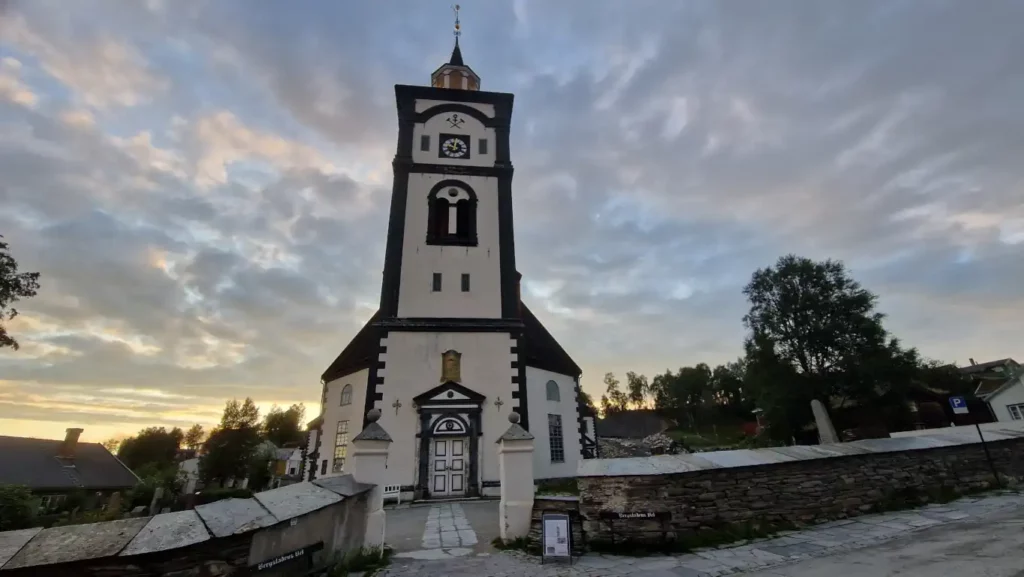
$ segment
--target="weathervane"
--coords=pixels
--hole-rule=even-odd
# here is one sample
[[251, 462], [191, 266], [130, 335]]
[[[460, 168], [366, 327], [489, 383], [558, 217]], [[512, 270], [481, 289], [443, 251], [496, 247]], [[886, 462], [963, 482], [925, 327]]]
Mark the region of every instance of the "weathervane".
[[461, 34], [461, 29], [459, 16], [460, 4], [456, 4], [452, 6], [455, 18], [454, 27], [453, 33], [456, 39], [456, 43], [458, 43], [458, 39]]

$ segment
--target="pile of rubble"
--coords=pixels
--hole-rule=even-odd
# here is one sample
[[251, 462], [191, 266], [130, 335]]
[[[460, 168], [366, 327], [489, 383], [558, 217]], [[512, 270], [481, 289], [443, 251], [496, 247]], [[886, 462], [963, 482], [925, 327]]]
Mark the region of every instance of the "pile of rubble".
[[684, 447], [669, 437], [661, 433], [657, 433], [642, 439], [610, 438], [603, 437], [599, 439], [600, 458], [614, 458], [637, 457], [666, 454], [684, 454], [688, 452]]

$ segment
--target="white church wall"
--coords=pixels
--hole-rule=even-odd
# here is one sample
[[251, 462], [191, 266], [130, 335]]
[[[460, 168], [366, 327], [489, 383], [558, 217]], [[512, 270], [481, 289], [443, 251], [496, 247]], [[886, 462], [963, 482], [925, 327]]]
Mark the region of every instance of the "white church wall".
[[[384, 398], [375, 405], [382, 411], [380, 423], [394, 441], [390, 448], [387, 484], [414, 485], [419, 462], [418, 413], [411, 403], [414, 397], [439, 385], [441, 372], [441, 354], [449, 349], [461, 353], [461, 371], [462, 385], [486, 397], [481, 414], [483, 434], [478, 440], [480, 481], [497, 481], [499, 477], [495, 443], [508, 427], [507, 415], [513, 408], [511, 377], [517, 373], [511, 366], [513, 340], [508, 333], [447, 333], [390, 331], [386, 340], [386, 367], [377, 374], [384, 377], [384, 384], [377, 388]], [[503, 402], [500, 409], [493, 404], [499, 396]]]
[[[574, 377], [532, 367], [526, 367], [527, 394], [529, 413], [529, 432], [535, 436], [534, 463], [534, 476], [538, 479], [569, 477], [575, 477], [581, 449], [577, 420], [578, 412]], [[564, 452], [564, 462], [552, 462], [548, 421], [548, 414], [561, 415]], [[558, 384], [560, 401], [547, 401], [546, 385], [550, 379]]]
[[[495, 161], [495, 129], [486, 127], [477, 119], [462, 113], [448, 111], [432, 116], [425, 124], [416, 124], [413, 129], [413, 146], [412, 157], [414, 162], [466, 166], [492, 166]], [[456, 159], [439, 156], [439, 148], [442, 141], [440, 134], [455, 134], [469, 136], [470, 151], [467, 158]], [[453, 127], [448, 120], [453, 114], [457, 116], [456, 121], [463, 121], [458, 128]], [[422, 150], [422, 135], [429, 136], [428, 150]], [[487, 139], [486, 152], [480, 153], [479, 139]]]
[[[499, 318], [501, 314], [500, 259], [498, 229], [497, 178], [462, 176], [457, 178], [473, 189], [478, 197], [477, 218], [478, 246], [472, 247], [428, 245], [426, 241], [428, 226], [428, 194], [435, 184], [451, 177], [437, 174], [414, 174], [409, 175], [409, 188], [402, 259], [398, 314], [402, 317], [448, 317]], [[433, 273], [442, 273], [442, 291], [432, 292]], [[461, 274], [470, 274], [470, 291], [461, 292]]]
[[[331, 381], [327, 385], [327, 391], [323, 415], [324, 419], [322, 428], [323, 434], [320, 449], [320, 457], [317, 465], [317, 478], [344, 474], [344, 471], [334, 471], [334, 452], [338, 422], [343, 421], [348, 421], [348, 432], [350, 440], [361, 431], [368, 375], [368, 370], [364, 369]], [[352, 385], [351, 403], [341, 406], [342, 391], [345, 385]], [[325, 474], [320, 473], [323, 460], [327, 460], [327, 469]]]

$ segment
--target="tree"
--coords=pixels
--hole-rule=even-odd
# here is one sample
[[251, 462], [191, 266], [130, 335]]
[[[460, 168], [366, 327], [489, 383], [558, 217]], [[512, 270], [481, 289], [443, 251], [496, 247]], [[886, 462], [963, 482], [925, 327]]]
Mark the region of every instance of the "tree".
[[606, 416], [609, 412], [624, 411], [628, 409], [628, 396], [619, 389], [620, 382], [615, 378], [613, 373], [609, 372], [604, 375], [604, 383], [606, 386], [606, 394], [601, 396], [601, 405], [602, 413]]
[[242, 404], [235, 399], [228, 401], [225, 406], [220, 425], [213, 430], [203, 445], [203, 455], [199, 461], [199, 477], [205, 483], [218, 483], [222, 485], [230, 479], [241, 479], [247, 476], [251, 461], [261, 440], [259, 428], [259, 412], [251, 398], [246, 398]]
[[12, 320], [18, 315], [18, 311], [12, 305], [22, 299], [36, 296], [39, 286], [38, 282], [39, 272], [19, 273], [17, 261], [8, 253], [8, 244], [2, 240], [4, 236], [0, 235], [0, 348], [11, 347], [15, 350], [19, 350], [19, 344], [16, 339], [9, 335], [4, 324], [4, 320]]
[[35, 516], [36, 509], [38, 505], [32, 495], [28, 487], [19, 485], [0, 485], [0, 532], [32, 527]]
[[816, 399], [828, 406], [842, 406], [849, 401], [864, 401], [897, 391], [908, 384], [917, 356], [913, 349], [903, 350], [896, 339], [890, 339], [882, 325], [883, 315], [874, 310], [878, 298], [850, 277], [842, 263], [831, 260], [820, 262], [792, 255], [779, 258], [775, 266], [757, 270], [743, 291], [751, 303], [750, 312], [742, 319], [750, 332], [745, 344], [750, 381], [758, 391], [773, 429], [791, 434], [810, 420], [809, 401]]
[[696, 427], [699, 413], [701, 409], [711, 397], [712, 389], [711, 383], [712, 377], [712, 371], [706, 363], [700, 363], [693, 367], [684, 367], [679, 369], [677, 375], [668, 370], [665, 374], [656, 376], [654, 380], [654, 386], [656, 390], [656, 408], [673, 415], [681, 423], [684, 416], [692, 429]]
[[131, 469], [135, 471], [147, 464], [153, 464], [160, 468], [176, 468], [176, 459], [184, 434], [180, 428], [176, 427], [168, 431], [163, 427], [149, 427], [141, 431], [134, 437], [130, 437], [121, 442], [117, 455], [120, 460]]
[[117, 454], [120, 446], [126, 438], [122, 436], [117, 436], [106, 439], [100, 444], [112, 454]]
[[220, 428], [236, 428], [249, 427], [256, 428], [259, 422], [259, 411], [252, 399], [247, 397], [241, 404], [235, 399], [228, 401], [225, 407], [220, 424]]
[[206, 436], [206, 432], [201, 424], [194, 424], [185, 434], [184, 439], [184, 443], [187, 448], [194, 451], [201, 447]]
[[273, 443], [278, 447], [282, 447], [288, 444], [294, 444], [301, 443], [306, 436], [302, 429], [305, 411], [303, 404], [292, 404], [287, 410], [281, 410], [278, 406], [274, 405], [264, 418], [261, 428], [263, 437]]
[[634, 409], [640, 409], [645, 407], [650, 390], [650, 386], [646, 376], [642, 375], [638, 375], [634, 372], [630, 371], [626, 373], [627, 383], [627, 394], [629, 402], [632, 404]]

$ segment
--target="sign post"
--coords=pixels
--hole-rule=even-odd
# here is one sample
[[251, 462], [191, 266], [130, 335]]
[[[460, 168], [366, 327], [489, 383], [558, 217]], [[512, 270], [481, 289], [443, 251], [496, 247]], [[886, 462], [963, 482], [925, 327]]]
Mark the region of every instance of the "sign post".
[[[974, 421], [986, 458], [994, 477], [995, 481], [997, 487], [1001, 487], [1000, 479], [986, 443], [977, 417], [974, 417]], [[969, 412], [965, 397], [961, 396], [950, 396], [949, 402], [953, 410], [954, 414], [968, 414]]]
[[572, 563], [571, 539], [572, 539], [570, 518], [568, 514], [558, 513], [542, 513], [542, 534], [541, 538], [542, 552], [542, 563], [554, 560]]

